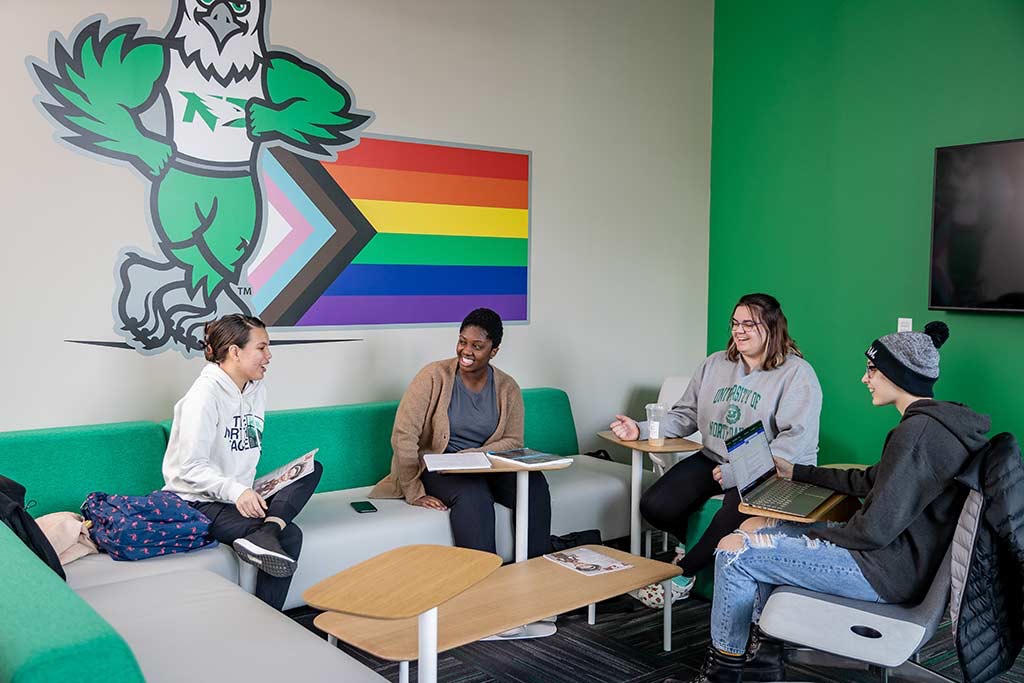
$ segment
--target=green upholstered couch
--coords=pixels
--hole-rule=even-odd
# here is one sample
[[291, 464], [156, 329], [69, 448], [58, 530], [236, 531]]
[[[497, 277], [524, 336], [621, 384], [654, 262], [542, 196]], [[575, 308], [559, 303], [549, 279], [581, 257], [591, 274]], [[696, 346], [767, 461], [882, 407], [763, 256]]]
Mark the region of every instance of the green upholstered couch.
[[[124, 683], [143, 679], [140, 668], [124, 638], [72, 589], [37, 559], [6, 526], [0, 525], [0, 614], [5, 622], [0, 640], [0, 681], [27, 683], [85, 680], [112, 680]], [[31, 515], [36, 516], [56, 511], [76, 511], [90, 491], [103, 491], [134, 495], [145, 494], [162, 487], [161, 465], [170, 423], [132, 422], [0, 433], [0, 472], [26, 486]], [[267, 414], [261, 474], [314, 447], [320, 447], [318, 458], [326, 468], [318, 494], [372, 485], [388, 471], [391, 456], [390, 433], [398, 402], [387, 402], [272, 412]], [[567, 455], [579, 452], [568, 396], [556, 389], [530, 389], [523, 391], [526, 410], [526, 441], [533, 447]]]
[[144, 680], [138, 665], [124, 638], [29, 550], [11, 530], [0, 523], [0, 618], [4, 620], [3, 635], [0, 639], [0, 681], [27, 683], [106, 680], [130, 683]]

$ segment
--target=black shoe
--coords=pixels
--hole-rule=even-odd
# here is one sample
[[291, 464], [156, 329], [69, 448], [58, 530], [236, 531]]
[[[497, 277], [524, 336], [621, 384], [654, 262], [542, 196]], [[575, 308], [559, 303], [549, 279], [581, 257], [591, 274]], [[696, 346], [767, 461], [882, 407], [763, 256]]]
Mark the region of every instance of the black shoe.
[[[744, 679], [743, 667], [745, 660], [745, 656], [730, 656], [720, 652], [714, 646], [709, 646], [705, 659], [697, 676], [691, 679], [689, 683], [742, 683]], [[664, 683], [687, 683], [681, 679], [672, 678], [666, 679]]]
[[754, 624], [751, 629], [745, 656], [745, 663], [743, 669], [743, 680], [747, 682], [757, 682], [780, 681], [784, 680], [784, 642], [768, 637]]
[[287, 554], [279, 543], [278, 536], [279, 526], [271, 522], [264, 524], [242, 538], [233, 541], [233, 548], [240, 558], [247, 563], [255, 566], [260, 570], [274, 577], [288, 577], [294, 573], [297, 565], [296, 561]]

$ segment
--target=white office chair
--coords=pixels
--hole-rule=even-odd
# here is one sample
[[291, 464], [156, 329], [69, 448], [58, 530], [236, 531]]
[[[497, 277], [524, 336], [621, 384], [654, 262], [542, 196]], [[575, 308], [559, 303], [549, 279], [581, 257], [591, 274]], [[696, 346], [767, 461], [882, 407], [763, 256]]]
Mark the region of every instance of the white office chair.
[[949, 603], [953, 546], [960, 545], [967, 548], [968, 557], [974, 548], [964, 537], [971, 538], [977, 515], [982, 506], [981, 494], [971, 490], [960, 516], [956, 537], [922, 601], [916, 605], [881, 604], [842, 598], [788, 586], [777, 588], [767, 600], [759, 622], [760, 629], [767, 635], [802, 647], [788, 653], [787, 661], [807, 665], [876, 671], [881, 681], [888, 682], [890, 674], [901, 680], [947, 683], [953, 680], [917, 664], [917, 652], [934, 635]]
[[[689, 383], [690, 378], [684, 376], [666, 377], [659, 392], [658, 402], [670, 407], [676, 403], [681, 397]], [[689, 456], [692, 452], [649, 454], [653, 466], [653, 470], [659, 477], [681, 460]], [[653, 529], [647, 529], [645, 536], [645, 556], [651, 558]], [[668, 552], [668, 533], [662, 533], [662, 552]], [[687, 438], [698, 443], [702, 443], [702, 434], [698, 431]]]

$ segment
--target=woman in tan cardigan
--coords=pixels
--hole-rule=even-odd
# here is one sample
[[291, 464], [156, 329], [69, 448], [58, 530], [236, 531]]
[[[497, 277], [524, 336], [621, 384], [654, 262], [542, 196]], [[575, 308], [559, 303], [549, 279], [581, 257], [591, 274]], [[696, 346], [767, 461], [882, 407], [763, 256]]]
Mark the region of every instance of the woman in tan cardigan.
[[[516, 493], [515, 474], [439, 474], [426, 471], [422, 458], [426, 453], [454, 453], [466, 451], [500, 451], [523, 447], [523, 405], [520, 388], [512, 377], [489, 364], [499, 350], [503, 332], [501, 319], [493, 310], [481, 308], [470, 313], [461, 324], [455, 358], [433, 362], [422, 369], [410, 384], [399, 405], [392, 435], [393, 456], [390, 474], [371, 491], [370, 498], [403, 498], [410, 504], [440, 511], [449, 510], [455, 546], [495, 552], [495, 502], [514, 509]], [[541, 472], [531, 472], [529, 490], [528, 555], [532, 557], [550, 552], [550, 496], [546, 480]]]

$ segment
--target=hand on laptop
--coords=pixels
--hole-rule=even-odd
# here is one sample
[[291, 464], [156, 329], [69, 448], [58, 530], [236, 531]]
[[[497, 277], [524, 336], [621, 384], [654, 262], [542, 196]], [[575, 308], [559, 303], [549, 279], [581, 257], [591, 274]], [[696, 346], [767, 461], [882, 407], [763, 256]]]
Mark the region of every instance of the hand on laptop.
[[774, 456], [773, 457], [778, 477], [782, 479], [791, 480], [793, 475], [794, 468], [792, 463], [784, 459]]
[[722, 485], [723, 475], [721, 466], [716, 466], [713, 470], [712, 474], [715, 481], [720, 485]]
[[626, 441], [633, 441], [639, 439], [640, 431], [636, 421], [624, 415], [616, 415], [616, 420], [610, 424], [610, 428], [617, 438]]

